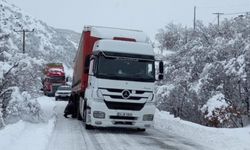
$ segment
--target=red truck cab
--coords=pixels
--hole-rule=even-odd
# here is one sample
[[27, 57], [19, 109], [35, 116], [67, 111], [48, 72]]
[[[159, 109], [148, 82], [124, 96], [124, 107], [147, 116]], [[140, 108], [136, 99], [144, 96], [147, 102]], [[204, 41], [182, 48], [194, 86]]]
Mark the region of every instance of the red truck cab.
[[44, 94], [48, 96], [54, 96], [56, 91], [59, 86], [67, 84], [66, 83], [65, 74], [63, 65], [60, 63], [51, 63], [46, 65], [44, 69], [44, 78], [42, 79], [43, 87]]

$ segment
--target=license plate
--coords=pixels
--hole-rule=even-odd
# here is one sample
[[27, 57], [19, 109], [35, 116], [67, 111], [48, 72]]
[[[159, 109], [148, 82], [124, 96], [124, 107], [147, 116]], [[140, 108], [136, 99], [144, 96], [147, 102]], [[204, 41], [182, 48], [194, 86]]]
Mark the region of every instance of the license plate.
[[128, 116], [126, 117], [130, 116], [128, 117], [132, 116], [132, 113], [120, 112], [119, 113], [118, 111], [117, 116]]

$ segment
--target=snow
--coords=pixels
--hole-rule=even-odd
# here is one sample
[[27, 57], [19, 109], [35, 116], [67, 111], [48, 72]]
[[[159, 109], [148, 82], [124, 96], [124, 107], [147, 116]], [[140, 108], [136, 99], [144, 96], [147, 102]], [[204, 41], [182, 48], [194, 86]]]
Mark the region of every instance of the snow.
[[55, 122], [56, 121], [54, 107], [55, 109], [55, 103], [52, 98], [44, 97], [40, 97], [37, 99], [41, 106], [48, 120], [47, 122], [41, 123], [32, 123], [24, 121], [20, 121], [14, 124], [8, 125], [1, 130], [0, 131], [0, 149], [2, 150], [6, 149], [11, 150], [45, 150], [46, 147], [49, 141], [49, 139], [51, 135], [54, 128]]
[[250, 126], [242, 128], [233, 129], [229, 129], [223, 128], [223, 129], [207, 127], [203, 126], [193, 123], [181, 120], [180, 118], [174, 118], [174, 116], [169, 114], [168, 112], [165, 112], [157, 110], [155, 116], [155, 128], [172, 135], [180, 136], [195, 141], [199, 143], [205, 147], [209, 150], [250, 150], [249, 140], [250, 138]]
[[195, 82], [191, 85], [191, 89], [195, 91], [197, 93], [198, 93], [202, 85], [201, 79], [200, 79], [196, 82]]
[[6, 73], [11, 67], [8, 63], [2, 62], [0, 62], [0, 79], [3, 78], [4, 73]]
[[152, 45], [146, 43], [136, 42], [119, 41], [117, 40], [100, 40], [95, 43], [94, 51], [108, 51], [113, 52], [128, 53], [132, 54], [149, 55], [154, 56], [154, 53]]
[[50, 67], [49, 72], [64, 72], [63, 69], [59, 68], [51, 68]]
[[67, 77], [73, 78], [73, 68], [69, 67], [68, 66], [64, 64], [63, 67], [64, 65], [64, 71]]
[[46, 120], [50, 120], [48, 119], [55, 117], [56, 114], [55, 109], [56, 104], [53, 97], [52, 98], [45, 96], [41, 96], [43, 97], [38, 97], [37, 100], [41, 106], [42, 110], [43, 110], [43, 114]]
[[[83, 124], [75, 119], [68, 118], [70, 119], [63, 118], [62, 114], [66, 104], [66, 102], [54, 101], [54, 98], [51, 98], [44, 96], [37, 98], [48, 121], [43, 123], [32, 123], [21, 121], [11, 125], [8, 125], [1, 130], [0, 131], [0, 149], [17, 150], [15, 149], [24, 150], [43, 150], [58, 149], [62, 150], [70, 149], [74, 150], [83, 149], [111, 149], [109, 150], [118, 149], [137, 149], [141, 150], [154, 149], [167, 149], [171, 147], [173, 149], [193, 149], [216, 150], [226, 149], [227, 150], [250, 150], [249, 142], [250, 136], [250, 126], [244, 128], [232, 129], [223, 129], [206, 127], [193, 123], [181, 120], [180, 118], [175, 118], [167, 112], [156, 110], [154, 124], [155, 129], [149, 129], [144, 133], [138, 133], [133, 131], [119, 130], [105, 130], [101, 129], [90, 131], [85, 130]], [[218, 94], [217, 98], [221, 98], [223, 96]]]
[[54, 120], [51, 120], [47, 123], [39, 124], [35, 124], [22, 121], [17, 122], [16, 124], [10, 125], [6, 127], [2, 130], [0, 132], [0, 149], [5, 150], [18, 150], [16, 149], [23, 150], [43, 150], [45, 149], [54, 126]]
[[207, 101], [207, 103], [200, 109], [204, 112], [208, 111], [206, 112], [208, 112], [206, 116], [207, 117], [211, 116], [213, 115], [213, 111], [217, 109], [218, 107], [218, 109], [222, 108], [226, 108], [228, 105], [225, 100], [225, 96], [221, 93], [219, 93], [215, 95]]
[[163, 85], [158, 87], [156, 95], [161, 95], [161, 97], [169, 96], [171, 90], [172, 90], [176, 87], [172, 84], [167, 84], [169, 85]]
[[113, 39], [115, 37], [120, 37], [136, 39], [137, 42], [147, 42], [148, 38], [149, 39], [144, 32], [137, 30], [123, 29], [115, 28], [105, 27], [89, 26], [84, 28], [91, 30], [91, 36], [100, 38], [105, 39]]

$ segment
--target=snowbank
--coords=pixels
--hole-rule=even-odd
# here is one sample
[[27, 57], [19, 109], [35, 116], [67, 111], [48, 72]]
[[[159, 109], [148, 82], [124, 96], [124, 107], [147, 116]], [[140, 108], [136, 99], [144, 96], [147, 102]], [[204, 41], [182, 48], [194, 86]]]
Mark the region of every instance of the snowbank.
[[23, 120], [31, 122], [39, 122], [44, 121], [42, 114], [41, 107], [39, 103], [38, 103], [36, 99], [32, 99], [30, 95], [26, 92], [23, 92], [21, 93], [18, 87], [11, 87], [13, 88], [8, 88], [12, 90], [10, 100], [6, 109], [6, 117], [5, 119], [7, 123], [13, 123], [20, 120]]
[[21, 120], [14, 124], [6, 126], [6, 127], [1, 130], [0, 131], [0, 149], [2, 150], [6, 149], [11, 150], [42, 150], [46, 149], [46, 147], [49, 141], [51, 135], [54, 128], [56, 119], [55, 114], [54, 107], [55, 109], [55, 102], [52, 98], [44, 97], [39, 97], [37, 100], [39, 103], [43, 111], [45, 116], [48, 120], [47, 122], [41, 123], [34, 123], [26, 122]]
[[221, 150], [250, 150], [249, 140], [250, 138], [250, 126], [244, 128], [230, 129], [223, 128], [223, 129], [207, 127], [203, 126], [193, 123], [181, 120], [180, 118], [175, 118], [167, 112], [157, 110], [155, 116], [155, 128], [162, 130], [164, 130], [167, 134], [174, 135], [186, 138], [196, 142], [202, 145], [208, 149]]
[[48, 123], [36, 124], [20, 121], [15, 124], [10, 125], [6, 126], [3, 130], [0, 130], [0, 149], [4, 150], [18, 150], [16, 149], [23, 150], [43, 150], [45, 149], [48, 142], [50, 136], [53, 130], [55, 119], [51, 119]]

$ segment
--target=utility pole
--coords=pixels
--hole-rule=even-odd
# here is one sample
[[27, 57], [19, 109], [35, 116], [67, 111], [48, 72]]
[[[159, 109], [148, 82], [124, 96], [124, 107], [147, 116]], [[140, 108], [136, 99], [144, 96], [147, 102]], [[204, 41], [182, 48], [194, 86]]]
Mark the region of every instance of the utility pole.
[[216, 15], [217, 15], [217, 24], [219, 28], [220, 22], [220, 15], [223, 15], [225, 13], [221, 13], [217, 12], [219, 13], [212, 13]]
[[195, 32], [196, 29], [196, 6], [194, 6], [194, 15], [193, 26]]
[[1, 28], [2, 24], [2, 10], [3, 6], [4, 5], [0, 4], [0, 34], [2, 31], [2, 26]]
[[26, 30], [22, 29], [24, 30], [17, 30], [19, 31], [15, 30], [13, 31], [18, 32], [23, 34], [23, 55], [25, 52], [25, 38], [26, 32], [34, 32], [34, 29], [30, 30]]

